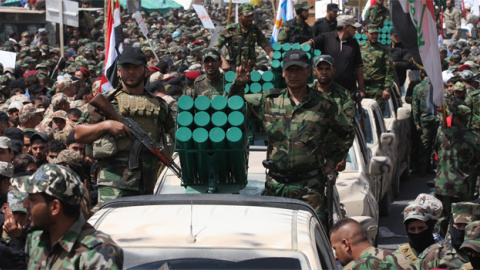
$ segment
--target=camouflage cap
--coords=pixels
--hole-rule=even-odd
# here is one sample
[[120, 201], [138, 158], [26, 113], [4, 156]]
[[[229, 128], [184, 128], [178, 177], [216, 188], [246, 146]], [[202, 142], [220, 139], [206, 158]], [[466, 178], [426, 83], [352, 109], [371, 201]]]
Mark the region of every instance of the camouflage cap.
[[43, 111], [46, 109], [35, 107], [33, 104], [29, 103], [30, 104], [25, 104], [19, 111], [19, 118], [21, 123], [22, 121], [23, 120], [28, 121], [28, 118], [32, 117], [37, 113], [45, 112]]
[[467, 81], [471, 81], [473, 80], [475, 76], [473, 72], [469, 70], [463, 70], [460, 74], [461, 78]]
[[373, 25], [369, 25], [368, 28], [368, 33], [379, 33], [379, 30], [377, 26]]
[[8, 192], [8, 202], [10, 210], [10, 211], [15, 212], [21, 212], [28, 213], [27, 209], [23, 207], [23, 203], [27, 196], [27, 194], [19, 191], [20, 190], [13, 189]]
[[33, 175], [12, 181], [12, 185], [20, 191], [31, 194], [40, 193], [45, 193], [54, 197], [70, 205], [79, 205], [83, 197], [84, 191], [83, 183], [75, 172], [68, 168], [57, 164], [43, 164]]
[[454, 91], [460, 91], [464, 92], [466, 89], [466, 87], [464, 83], [459, 81], [460, 82], [456, 82], [453, 88]]
[[54, 119], [54, 118], [58, 118], [66, 120], [67, 118], [67, 113], [63, 110], [57, 110], [59, 111], [55, 111], [52, 115], [51, 118]]
[[61, 151], [58, 155], [56, 159], [54, 159], [53, 163], [57, 164], [66, 163], [76, 166], [81, 167], [83, 159], [81, 155], [75, 151], [66, 149]]
[[420, 193], [416, 198], [414, 202], [412, 203], [415, 203], [425, 205], [429, 207], [431, 211], [432, 217], [433, 219], [438, 220], [443, 210], [443, 205], [441, 201], [437, 198], [430, 194], [422, 193]]
[[480, 213], [480, 206], [478, 203], [466, 202], [461, 202], [457, 203], [453, 203], [451, 207], [453, 216], [454, 223], [469, 223], [477, 220], [478, 216]]
[[29, 56], [25, 57], [23, 60], [23, 62], [26, 63], [36, 62], [37, 61], [33, 58]]
[[220, 52], [215, 48], [211, 47], [203, 50], [202, 55], [202, 61], [204, 61], [209, 57], [210, 57], [217, 61], [221, 59], [220, 54]]
[[25, 31], [21, 33], [21, 37], [25, 37], [30, 35], [29, 34], [28, 31]]
[[[0, 175], [5, 177], [9, 178], [13, 177], [14, 173], [14, 167], [12, 163], [0, 161]], [[7, 138], [2, 136], [1, 136], [1, 138]], [[8, 139], [7, 137], [8, 141], [11, 141]]]
[[68, 96], [62, 93], [56, 93], [52, 98], [51, 103], [53, 107], [55, 107], [63, 103], [64, 102], [68, 102]]
[[339, 15], [337, 18], [337, 26], [344, 26], [351, 25], [356, 28], [361, 27], [361, 24], [357, 22], [356, 22], [354, 17], [350, 15]]
[[447, 47], [443, 45], [439, 47], [439, 52], [446, 51], [447, 51]]
[[475, 221], [468, 224], [465, 229], [465, 233], [464, 240], [461, 246], [460, 245], [460, 249], [469, 248], [473, 250], [478, 253], [480, 253], [480, 221]]
[[39, 50], [38, 46], [34, 45], [30, 45], [29, 49], [31, 53], [32, 52], [38, 52]]
[[71, 77], [66, 77], [56, 82], [57, 88], [57, 90], [60, 94], [60, 92], [64, 92], [69, 86], [79, 81], [75, 81], [70, 78]]
[[471, 110], [468, 106], [460, 104], [455, 104], [455, 101], [453, 105], [452, 103], [452, 113], [454, 116], [466, 121], [467, 120], [468, 120], [471, 114]]
[[404, 223], [408, 220], [412, 219], [424, 221], [425, 222], [431, 219], [432, 219], [432, 214], [430, 208], [426, 205], [419, 204], [415, 203], [409, 205], [405, 208], [403, 212], [404, 218]]
[[248, 16], [253, 15], [254, 9], [252, 5], [248, 3], [245, 3], [241, 5], [238, 12], [242, 15], [244, 16]]
[[312, 8], [313, 8], [313, 6], [309, 4], [305, 1], [297, 1], [299, 2], [295, 3], [294, 8], [296, 11], [299, 10], [308, 10]]
[[15, 95], [10, 98], [10, 102], [18, 101], [22, 103], [22, 104], [31, 103], [31, 102], [30, 98], [26, 95], [25, 94], [21, 94], [19, 95]]

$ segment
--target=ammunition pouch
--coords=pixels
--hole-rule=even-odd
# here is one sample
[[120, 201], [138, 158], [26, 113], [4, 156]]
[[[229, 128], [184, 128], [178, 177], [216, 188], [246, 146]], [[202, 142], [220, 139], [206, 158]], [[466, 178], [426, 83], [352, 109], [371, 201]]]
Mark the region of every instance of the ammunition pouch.
[[305, 173], [285, 173], [287, 174], [269, 171], [267, 174], [271, 177], [278, 182], [283, 183], [296, 183], [322, 174], [322, 170], [318, 169]]
[[110, 157], [116, 154], [118, 149], [117, 146], [117, 142], [114, 136], [108, 133], [106, 133], [98, 138], [90, 144], [85, 145], [85, 154], [89, 157], [91, 157], [97, 159], [105, 158]]

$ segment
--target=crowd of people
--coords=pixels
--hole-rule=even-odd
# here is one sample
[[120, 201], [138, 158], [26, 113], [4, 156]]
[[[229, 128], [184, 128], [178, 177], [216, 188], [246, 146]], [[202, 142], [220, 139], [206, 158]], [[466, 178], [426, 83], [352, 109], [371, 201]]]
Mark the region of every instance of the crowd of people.
[[[246, 95], [244, 91], [252, 70], [269, 71], [273, 51], [270, 41], [274, 19], [271, 3], [264, 0], [257, 9], [247, 3], [238, 7], [238, 23], [226, 24], [229, 10], [214, 3], [206, 6], [213, 23], [225, 26], [215, 41], [192, 10], [173, 9], [164, 14], [142, 12], [150, 33], [148, 41], [142, 34], [133, 16], [123, 9], [121, 13], [124, 50], [117, 60], [118, 87], [106, 94], [106, 99], [114, 111], [135, 121], [159, 146], [162, 153], [173, 154], [175, 138], [175, 114], [180, 96], [242, 96], [249, 106], [248, 115], [261, 123], [268, 138], [267, 160], [274, 165], [268, 170], [264, 194], [305, 200], [314, 208], [325, 227], [331, 231], [330, 239], [339, 261], [347, 269], [416, 269], [469, 267], [479, 268], [479, 205], [474, 203], [480, 156], [480, 96], [478, 71], [480, 52], [475, 30], [465, 39], [460, 39], [459, 11], [447, 0], [445, 46], [440, 47], [447, 108], [433, 113], [427, 108], [426, 101], [430, 82], [420, 63], [415, 63], [393, 28], [390, 46], [378, 43], [379, 30], [392, 15], [382, 0], [377, 0], [361, 23], [332, 3], [327, 5], [326, 16], [310, 26], [306, 23], [311, 5], [304, 1], [295, 2], [296, 17], [282, 25], [277, 42], [307, 44], [323, 53], [312, 60], [304, 50], [290, 50], [283, 55], [282, 75], [288, 87]], [[79, 28], [69, 27], [64, 28], [65, 57], [60, 57], [59, 49], [51, 46], [47, 28], [17, 33], [15, 25], [4, 25], [0, 50], [18, 53], [15, 67], [0, 67], [0, 202], [2, 213], [3, 232], [0, 245], [0, 264], [9, 268], [73, 267], [78, 269], [93, 265], [111, 269], [122, 268], [123, 252], [108, 235], [96, 231], [85, 221], [105, 203], [116, 198], [153, 193], [158, 176], [165, 166], [133, 137], [129, 128], [111, 116], [108, 106], [88, 104], [99, 90], [105, 62], [104, 11], [82, 12]], [[406, 102], [412, 104], [412, 170], [421, 176], [435, 172], [434, 196], [426, 195], [404, 210], [404, 224], [410, 241], [394, 252], [372, 247], [357, 221], [346, 219], [332, 226], [328, 224], [324, 189], [326, 176], [344, 170], [348, 151], [353, 142], [356, 105], [363, 98], [374, 98], [383, 110], [396, 86], [401, 90], [405, 81]], [[228, 92], [224, 89], [224, 73], [230, 70], [236, 71], [236, 76]], [[420, 80], [407, 81], [407, 70], [419, 70]], [[360, 45], [354, 37], [356, 33], [364, 33], [368, 40]], [[465, 22], [474, 24], [476, 19], [470, 13]], [[91, 7], [91, 0], [82, 0], [82, 7]], [[315, 77], [314, 83], [308, 84], [311, 74]]]

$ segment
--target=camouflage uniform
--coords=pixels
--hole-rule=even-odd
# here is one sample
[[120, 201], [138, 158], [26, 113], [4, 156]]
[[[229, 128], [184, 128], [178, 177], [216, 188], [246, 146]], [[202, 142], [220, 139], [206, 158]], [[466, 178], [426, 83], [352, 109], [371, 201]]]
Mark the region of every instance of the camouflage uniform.
[[370, 19], [371, 23], [381, 28], [382, 27], [385, 20], [391, 21], [391, 18], [389, 9], [382, 5], [375, 5], [369, 7], [365, 14], [365, 19]]
[[[26, 251], [29, 257], [28, 264], [28, 269], [121, 269], [123, 265], [123, 252], [108, 235], [95, 230], [85, 219], [81, 213], [75, 222], [61, 238], [55, 243], [50, 243], [50, 238], [48, 232], [41, 230], [34, 231], [28, 235], [26, 246]], [[51, 164], [42, 165], [32, 176], [12, 180], [12, 185], [21, 192], [32, 194], [41, 193], [45, 193], [56, 198], [69, 205], [78, 205], [82, 199], [84, 190], [82, 182], [74, 172], [68, 168], [61, 166]]]
[[[271, 160], [275, 165], [277, 173], [286, 176], [287, 180], [277, 179], [267, 176], [266, 187], [266, 195], [295, 198], [303, 200], [310, 204], [316, 211], [323, 223], [327, 225], [327, 218], [325, 214], [325, 202], [323, 174], [324, 165], [334, 169], [345, 156], [353, 141], [354, 135], [353, 129], [344, 114], [338, 108], [333, 99], [315, 89], [308, 88], [308, 92], [302, 101], [297, 105], [290, 99], [288, 89], [273, 89], [262, 93], [247, 95], [245, 98], [254, 116], [262, 121], [268, 140], [267, 160]], [[330, 130], [337, 134], [336, 141], [325, 140]], [[243, 95], [243, 89], [233, 84], [231, 92]], [[337, 148], [327, 152], [326, 146], [335, 144]]]
[[[469, 261], [468, 257], [462, 250], [458, 251], [453, 247], [451, 236], [448, 234], [444, 241], [432, 245], [428, 248], [419, 256], [419, 260], [416, 265], [418, 270], [437, 268], [459, 269], [461, 266]], [[453, 222], [456, 223], [469, 223], [477, 219], [480, 212], [480, 205], [476, 203], [470, 203], [456, 203], [452, 204]]]
[[[390, 88], [394, 81], [394, 69], [392, 65], [390, 49], [385, 45], [384, 45], [379, 42], [371, 43], [368, 41], [360, 45], [361, 54], [364, 66], [363, 72], [364, 76], [365, 98], [372, 98], [376, 100], [383, 112], [385, 109], [386, 102], [382, 97], [384, 89], [390, 92]], [[368, 31], [369, 33], [378, 32], [378, 29], [370, 26]]]
[[[473, 250], [476, 254], [480, 254], [480, 221], [475, 221], [468, 224], [465, 229], [465, 236], [464, 241], [461, 246], [460, 249], [462, 250], [466, 248]], [[460, 269], [463, 270], [473, 270], [474, 268], [470, 262], [469, 263], [463, 264]]]
[[471, 115], [469, 121], [468, 127], [476, 133], [477, 135], [480, 134], [480, 90], [476, 90], [466, 95], [465, 102], [467, 105], [471, 110]]
[[295, 18], [290, 20], [283, 24], [281, 29], [278, 35], [278, 42], [283, 44], [287, 42], [292, 43], [302, 43], [307, 41], [313, 37], [313, 31], [309, 25], [304, 21]]
[[349, 263], [343, 267], [343, 270], [349, 270], [372, 269], [409, 269], [414, 270], [415, 267], [406, 257], [399, 253], [388, 250], [381, 249], [371, 246], [363, 251], [359, 258]]
[[[129, 156], [133, 141], [130, 137], [117, 139], [116, 143], [118, 151], [115, 155], [108, 157], [99, 159], [99, 171], [97, 175], [97, 181], [99, 188], [99, 204], [103, 203], [110, 200], [121, 197], [145, 194], [152, 194], [156, 182], [161, 169], [158, 158], [153, 156], [143, 145], [140, 155], [141, 167], [133, 170], [129, 169]], [[142, 127], [152, 139], [161, 143], [161, 145], [167, 146], [174, 143], [171, 141], [174, 137], [174, 120], [172, 111], [163, 99], [155, 97], [145, 90], [143, 95], [130, 95], [128, 91], [123, 90], [116, 93], [111, 103], [115, 110], [125, 117], [130, 117]], [[106, 118], [95, 112], [91, 105], [88, 105], [87, 110], [83, 112], [82, 117], [78, 122], [92, 124], [106, 120]]]
[[[249, 30], [245, 31], [242, 29], [240, 23], [235, 24], [229, 24], [220, 34], [214, 45], [216, 47], [220, 50], [223, 46], [227, 46], [228, 52], [229, 50], [231, 70], [235, 66], [239, 66], [245, 60], [251, 60], [252, 64], [251, 66], [254, 67], [256, 63], [256, 44], [264, 49], [270, 46], [269, 42], [265, 37], [263, 33], [257, 25], [253, 24]], [[253, 14], [253, 7], [249, 4], [242, 4], [240, 13], [247, 14]]]
[[223, 82], [224, 78], [224, 74], [220, 74], [219, 77], [213, 80], [208, 79], [206, 74], [200, 76], [195, 80], [194, 85], [195, 92], [196, 96], [200, 95], [204, 95], [209, 97], [211, 99], [215, 96], [219, 95], [226, 96], [227, 93], [225, 92]]
[[437, 123], [435, 120], [435, 116], [428, 110], [426, 101], [428, 92], [430, 88], [430, 80], [426, 77], [421, 83], [414, 88], [414, 91], [412, 103], [412, 107], [414, 123], [416, 125], [420, 125], [422, 129], [420, 138], [421, 140], [420, 148], [417, 154], [418, 158], [417, 166], [419, 174], [424, 174], [431, 161], [432, 147], [435, 141], [435, 136], [437, 132]]

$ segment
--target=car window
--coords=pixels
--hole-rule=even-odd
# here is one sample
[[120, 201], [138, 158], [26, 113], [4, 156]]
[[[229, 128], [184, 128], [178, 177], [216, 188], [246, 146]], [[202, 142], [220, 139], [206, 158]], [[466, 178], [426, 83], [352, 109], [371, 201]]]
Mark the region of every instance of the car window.
[[386, 102], [385, 109], [383, 113], [384, 118], [391, 118], [393, 117], [392, 112], [392, 105], [390, 100]]
[[358, 159], [357, 156], [354, 145], [352, 145], [350, 149], [346, 158], [346, 164], [345, 171], [358, 171], [359, 169]]
[[190, 269], [297, 269], [301, 270], [301, 263], [298, 258], [276, 257], [272, 257], [268, 258], [260, 258], [238, 261], [232, 261], [212, 259], [196, 258], [187, 258], [168, 260], [157, 261], [136, 266], [128, 269], [136, 269], [140, 270], [149, 269]]
[[386, 130], [385, 124], [384, 123], [383, 118], [381, 118], [379, 113], [378, 110], [374, 110], [373, 113], [376, 129], [376, 131], [378, 139], [380, 139], [380, 138], [382, 131]]
[[364, 133], [366, 143], [371, 144], [375, 143], [374, 142], [373, 133], [373, 128], [370, 118], [368, 110], [365, 110], [364, 124], [365, 128]]

